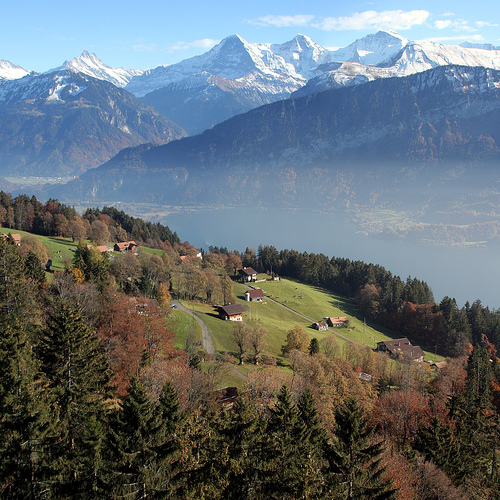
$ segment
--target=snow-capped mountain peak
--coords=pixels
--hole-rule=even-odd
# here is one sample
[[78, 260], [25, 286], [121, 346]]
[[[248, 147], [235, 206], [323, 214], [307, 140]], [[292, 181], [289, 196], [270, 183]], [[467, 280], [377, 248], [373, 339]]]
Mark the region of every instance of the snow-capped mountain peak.
[[309, 37], [303, 34], [299, 34], [290, 41], [283, 44], [274, 44], [269, 47], [275, 54], [281, 56], [285, 61], [293, 66], [298, 74], [307, 79], [311, 78], [314, 74], [314, 70], [321, 64], [330, 60], [330, 51], [317, 44]]
[[372, 66], [377, 66], [383, 64], [392, 59], [409, 43], [409, 39], [403, 37], [394, 31], [390, 30], [386, 31], [380, 31], [357, 40], [351, 44], [344, 48], [339, 49], [332, 54], [333, 60], [340, 62], [356, 62]]
[[[238, 35], [231, 35], [223, 40], [207, 52], [168, 66], [161, 66], [133, 79], [127, 86], [127, 90], [139, 97], [142, 97], [149, 93], [172, 84], [180, 82], [192, 76], [207, 72], [217, 77], [244, 83], [245, 78], [262, 82], [262, 75], [269, 80], [273, 78], [275, 86], [283, 85], [298, 88], [305, 83], [306, 78], [296, 71], [295, 65], [285, 59], [282, 54], [275, 53], [273, 45], [264, 43], [256, 44], [250, 43]], [[256, 80], [256, 72], [260, 75]]]
[[141, 75], [143, 71], [120, 68], [113, 68], [103, 63], [94, 53], [84, 50], [81, 55], [76, 57], [69, 61], [65, 61], [62, 65], [47, 72], [50, 73], [66, 70], [70, 70], [88, 75], [101, 80], [107, 81], [118, 87], [123, 87], [135, 76]]
[[30, 72], [19, 66], [14, 64], [9, 61], [5, 60], [0, 60], [0, 81], [13, 80], [21, 78], [29, 74]]

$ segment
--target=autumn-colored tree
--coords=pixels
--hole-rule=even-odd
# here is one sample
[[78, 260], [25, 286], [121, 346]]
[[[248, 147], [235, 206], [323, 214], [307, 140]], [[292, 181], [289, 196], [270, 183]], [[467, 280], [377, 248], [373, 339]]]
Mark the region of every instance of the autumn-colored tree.
[[292, 329], [288, 331], [286, 342], [281, 348], [282, 353], [285, 357], [291, 351], [295, 349], [303, 352], [307, 352], [309, 345], [310, 341], [308, 336], [303, 330], [301, 326], [297, 325]]
[[95, 221], [91, 223], [90, 228], [88, 232], [88, 239], [97, 243], [97, 245], [103, 245], [109, 243], [111, 240], [111, 236], [109, 232], [108, 228], [105, 223], [99, 220], [95, 220]]
[[157, 289], [156, 298], [158, 302], [163, 309], [168, 308], [170, 303], [171, 297], [167, 283], [161, 282], [158, 285]]
[[234, 275], [236, 275], [238, 268], [239, 270], [242, 266], [241, 258], [231, 252], [228, 256], [226, 260], [225, 265], [226, 270], [231, 271], [233, 271]]
[[150, 362], [154, 362], [157, 357], [166, 357], [173, 351], [172, 341], [174, 334], [172, 330], [167, 329], [165, 319], [165, 312], [161, 309], [150, 300], [144, 300], [141, 308], [140, 315], [145, 333], [145, 346]]
[[69, 222], [69, 226], [68, 230], [73, 242], [83, 240], [86, 238], [87, 232], [90, 227], [87, 220], [84, 220], [79, 217], [75, 217], [74, 219]]
[[244, 357], [250, 346], [251, 340], [252, 329], [248, 325], [241, 321], [235, 323], [232, 333], [233, 338], [236, 344], [238, 351], [239, 364], [242, 365], [244, 362]]
[[261, 353], [267, 348], [267, 344], [266, 340], [268, 332], [266, 328], [258, 324], [252, 331], [250, 335], [250, 344], [253, 351], [255, 365], [258, 365], [259, 363]]
[[224, 304], [227, 304], [232, 301], [233, 295], [233, 283], [229, 276], [225, 275], [220, 279], [222, 289], [223, 299]]
[[394, 439], [401, 448], [413, 440], [421, 426], [429, 422], [430, 415], [429, 400], [416, 391], [391, 391], [382, 394], [378, 400], [374, 414], [374, 420], [378, 425], [386, 439]]
[[366, 284], [360, 292], [358, 296], [358, 302], [359, 308], [362, 313], [368, 317], [372, 318], [376, 318], [379, 312], [380, 304], [380, 291], [375, 284]]
[[146, 348], [146, 329], [141, 316], [135, 307], [134, 299], [118, 293], [106, 295], [106, 305], [103, 307], [98, 326], [98, 334], [106, 348], [111, 368], [114, 373], [113, 383], [116, 387], [119, 394], [125, 395], [130, 379], [138, 373], [143, 353]]

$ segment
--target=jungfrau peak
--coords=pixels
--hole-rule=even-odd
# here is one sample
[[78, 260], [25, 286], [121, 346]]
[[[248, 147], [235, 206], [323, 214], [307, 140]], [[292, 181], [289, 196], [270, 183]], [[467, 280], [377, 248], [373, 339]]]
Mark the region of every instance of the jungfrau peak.
[[331, 60], [341, 62], [355, 62], [373, 66], [379, 65], [395, 57], [410, 41], [394, 31], [380, 31], [357, 40], [351, 44], [344, 48], [339, 49], [331, 53]]

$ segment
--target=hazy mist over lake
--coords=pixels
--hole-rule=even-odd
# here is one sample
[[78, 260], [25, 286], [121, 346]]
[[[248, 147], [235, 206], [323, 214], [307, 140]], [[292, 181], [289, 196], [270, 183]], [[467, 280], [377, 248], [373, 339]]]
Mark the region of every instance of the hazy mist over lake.
[[497, 248], [469, 248], [418, 244], [403, 240], [387, 240], [363, 234], [358, 226], [348, 221], [343, 214], [328, 214], [299, 210], [265, 210], [250, 208], [207, 210], [172, 214], [161, 219], [182, 239], [207, 252], [210, 245], [243, 251], [248, 247], [257, 249], [259, 245], [274, 245], [278, 250], [293, 249], [301, 252], [322, 253], [330, 257], [342, 257], [381, 265], [404, 280], [410, 275], [427, 282], [433, 290], [435, 301], [439, 301], [446, 295], [456, 298], [459, 308], [467, 301], [471, 303], [477, 299], [492, 309], [500, 307], [500, 261]]

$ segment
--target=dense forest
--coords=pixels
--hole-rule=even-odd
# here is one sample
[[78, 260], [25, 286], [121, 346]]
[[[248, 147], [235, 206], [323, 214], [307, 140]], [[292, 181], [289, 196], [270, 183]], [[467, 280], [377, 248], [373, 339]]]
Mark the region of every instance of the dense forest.
[[[72, 260], [65, 262], [64, 270], [47, 276], [34, 242], [17, 246], [12, 238], [0, 239], [0, 442], [0, 496], [7, 498], [281, 498], [433, 499], [500, 498], [498, 480], [500, 365], [495, 348], [495, 313], [477, 303], [459, 310], [451, 298], [435, 304], [427, 284], [411, 278], [404, 282], [379, 266], [267, 247], [237, 253], [213, 247], [199, 259], [197, 250], [162, 226], [143, 223], [113, 209], [89, 210], [82, 216], [53, 200], [44, 205], [27, 198], [37, 215], [24, 217], [17, 201], [1, 195], [5, 225], [25, 224], [27, 220], [48, 219], [43, 234], [57, 234], [54, 219], [85, 225]], [[385, 355], [351, 344], [341, 350], [334, 335], [321, 341], [285, 346], [280, 364], [268, 362], [249, 374], [236, 399], [217, 387], [232, 360], [217, 360], [199, 352], [188, 338], [183, 349], [173, 348], [176, 328], [169, 305], [172, 294], [215, 304], [232, 301], [232, 275], [244, 264], [357, 297], [361, 314], [393, 326], [398, 334], [425, 326], [422, 319], [431, 316], [433, 328], [426, 334], [451, 356], [439, 372], [408, 360], [392, 361]], [[157, 254], [121, 254], [112, 259], [82, 240], [106, 232], [121, 240], [120, 231], [161, 251]], [[361, 371], [373, 374], [371, 384], [358, 377]]]

